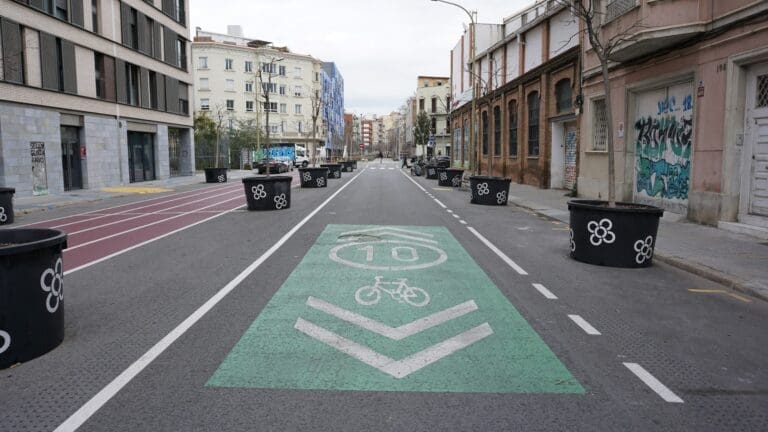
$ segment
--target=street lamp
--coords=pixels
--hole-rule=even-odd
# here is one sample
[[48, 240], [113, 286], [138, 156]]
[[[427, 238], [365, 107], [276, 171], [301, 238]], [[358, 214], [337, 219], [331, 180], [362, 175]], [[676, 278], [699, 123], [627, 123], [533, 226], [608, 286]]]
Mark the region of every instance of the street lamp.
[[[474, 174], [478, 174], [475, 172], [476, 166], [475, 160], [476, 150], [476, 139], [474, 131], [475, 125], [477, 91], [478, 91], [477, 78], [475, 74], [471, 73], [474, 79], [471, 103], [470, 128], [470, 171]], [[471, 12], [459, 4], [444, 0], [432, 0], [430, 1], [448, 4], [459, 8], [465, 12], [470, 19], [470, 58], [468, 64], [468, 69], [473, 73], [475, 68], [473, 68], [476, 50], [476, 11]]]

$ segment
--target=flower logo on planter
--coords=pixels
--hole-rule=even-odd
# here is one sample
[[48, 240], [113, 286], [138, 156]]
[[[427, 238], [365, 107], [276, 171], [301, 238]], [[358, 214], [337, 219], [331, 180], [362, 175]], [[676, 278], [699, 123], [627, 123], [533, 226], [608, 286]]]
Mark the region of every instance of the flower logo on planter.
[[55, 264], [54, 268], [49, 268], [44, 271], [40, 278], [40, 283], [42, 290], [49, 293], [46, 302], [47, 309], [50, 313], [54, 313], [58, 308], [61, 301], [63, 301], [63, 284], [62, 259], [58, 258]]
[[267, 196], [267, 192], [265, 190], [264, 185], [260, 184], [257, 186], [252, 186], [251, 191], [255, 200], [259, 200], [264, 198]]
[[8, 217], [5, 211], [4, 207], [0, 207], [0, 223], [5, 223], [8, 219]]
[[225, 182], [225, 176], [223, 175], [219, 175], [217, 178], [218, 182]]
[[489, 194], [490, 192], [488, 183], [484, 182], [483, 183], [479, 183], [477, 186], [477, 194], [481, 196]]
[[304, 172], [302, 175], [304, 181], [307, 182], [311, 181], [312, 177], [311, 173], [309, 172]]
[[275, 206], [277, 209], [281, 209], [285, 207], [287, 207], [288, 203], [286, 197], [287, 196], [283, 193], [274, 197]]
[[9, 333], [5, 331], [1, 330], [0, 331], [0, 338], [4, 342], [0, 346], [0, 354], [1, 354], [7, 350], [10, 346], [11, 342], [11, 337]]
[[507, 199], [507, 192], [505, 191], [501, 191], [496, 194], [497, 202], [500, 205], [506, 203]]
[[334, 171], [333, 176], [334, 174], [334, 178], [340, 178], [341, 176], [341, 172], [339, 169], [338, 171]]
[[634, 250], [639, 253], [636, 256], [636, 261], [639, 265], [643, 263], [647, 260], [650, 260], [653, 254], [653, 236], [649, 236], [644, 240], [639, 240], [635, 242], [634, 246]]
[[440, 175], [440, 180], [443, 181], [447, 181], [447, 177], [448, 178], [446, 173], [445, 172], [441, 172]]
[[459, 187], [461, 182], [461, 178], [457, 176], [456, 176], [452, 178], [452, 185], [455, 187]]
[[572, 229], [569, 229], [570, 235], [570, 248], [571, 252], [574, 252], [576, 249], [576, 245], [574, 239], [574, 233]]
[[325, 184], [325, 179], [324, 177], [320, 177], [316, 179], [317, 188], [318, 187], [323, 187]]
[[615, 234], [611, 231], [612, 227], [612, 223], [609, 219], [605, 218], [598, 222], [594, 221], [590, 221], [587, 226], [587, 228], [590, 234], [590, 243], [595, 246], [599, 246], [603, 243], [610, 244], [614, 242], [616, 238]]

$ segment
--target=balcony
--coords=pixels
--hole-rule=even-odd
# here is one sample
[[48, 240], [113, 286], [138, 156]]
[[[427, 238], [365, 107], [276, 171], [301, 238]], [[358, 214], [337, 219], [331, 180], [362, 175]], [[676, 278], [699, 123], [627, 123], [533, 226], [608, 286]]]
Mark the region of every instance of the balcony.
[[607, 4], [606, 11], [606, 22], [609, 22], [618, 17], [624, 14], [635, 7], [637, 4], [637, 0], [612, 0]]

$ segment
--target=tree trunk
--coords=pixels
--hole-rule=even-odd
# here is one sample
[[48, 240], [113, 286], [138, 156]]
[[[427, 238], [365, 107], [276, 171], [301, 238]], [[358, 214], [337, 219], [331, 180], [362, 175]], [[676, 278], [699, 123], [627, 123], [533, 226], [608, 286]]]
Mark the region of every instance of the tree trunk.
[[215, 156], [214, 167], [217, 168], [219, 167], [219, 158], [220, 136], [221, 134], [219, 130], [217, 130], [216, 137], [216, 141], [214, 155]]
[[606, 141], [608, 156], [608, 197], [609, 207], [616, 207], [615, 180], [615, 158], [613, 134], [613, 116], [611, 98], [611, 93], [607, 58], [601, 58], [601, 65], [604, 91], [605, 95], [606, 118], [607, 124], [606, 137]]

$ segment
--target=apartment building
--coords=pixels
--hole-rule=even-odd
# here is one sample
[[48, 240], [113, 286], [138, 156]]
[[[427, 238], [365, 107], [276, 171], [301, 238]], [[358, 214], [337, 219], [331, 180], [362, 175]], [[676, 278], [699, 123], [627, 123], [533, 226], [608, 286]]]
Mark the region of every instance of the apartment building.
[[325, 156], [328, 158], [342, 156], [343, 150], [343, 143], [345, 131], [344, 114], [344, 82], [341, 74], [334, 62], [324, 62], [322, 65], [322, 121], [326, 132], [325, 139]]
[[[564, 7], [549, 1], [539, 1], [527, 8], [504, 19], [502, 24], [476, 24], [476, 57], [470, 60], [470, 31], [465, 32], [451, 52], [451, 123], [454, 148], [454, 161], [468, 166], [472, 163], [478, 172], [488, 175], [510, 177], [513, 181], [545, 188], [574, 189], [576, 184], [579, 122], [575, 103], [580, 79], [579, 21]], [[477, 109], [474, 125], [470, 124], [472, 92], [476, 90]], [[470, 149], [470, 130], [474, 127], [476, 148]], [[467, 68], [467, 63], [472, 63], [472, 71]]]
[[0, 185], [14, 187], [18, 196], [53, 194], [84, 188], [93, 189], [194, 173], [194, 147], [191, 116], [188, 101], [192, 78], [189, 66], [188, 10], [183, 0], [90, 0], [55, 1], [51, 0], [0, 0]]
[[422, 151], [426, 151], [425, 157], [442, 156], [451, 156], [451, 148], [450, 121], [448, 115], [451, 98], [450, 81], [449, 77], [431, 76], [418, 76], [415, 100], [417, 107], [417, 113], [426, 112], [430, 119], [430, 127], [431, 139], [425, 150], [417, 145], [417, 155], [422, 156]]
[[376, 153], [379, 151], [373, 147], [373, 119], [361, 117], [361, 141], [363, 145], [364, 154], [369, 154]]
[[[611, 55], [612, 114], [615, 146], [617, 199], [654, 204], [699, 223], [733, 225], [738, 229], [766, 231], [768, 227], [768, 57], [768, 2], [751, 0], [708, 1], [686, 0], [671, 2], [643, 0], [627, 0], [619, 2], [602, 2], [601, 38], [623, 36], [624, 40]], [[608, 188], [606, 154], [607, 115], [599, 62], [585, 42], [583, 46], [584, 72], [584, 111], [581, 141], [587, 144], [580, 151], [579, 194], [589, 197], [606, 196]]]
[[240, 26], [229, 26], [227, 34], [214, 33], [197, 28], [192, 47], [194, 81], [196, 85], [193, 96], [195, 113], [207, 113], [214, 117], [222, 114], [227, 128], [236, 128], [239, 121], [250, 122], [265, 131], [269, 130], [271, 143], [275, 145], [284, 144], [300, 144], [315, 149], [320, 155], [326, 144], [322, 126], [324, 117], [322, 102], [323, 62], [309, 55], [292, 52], [287, 48], [276, 46], [271, 42], [243, 37]]

